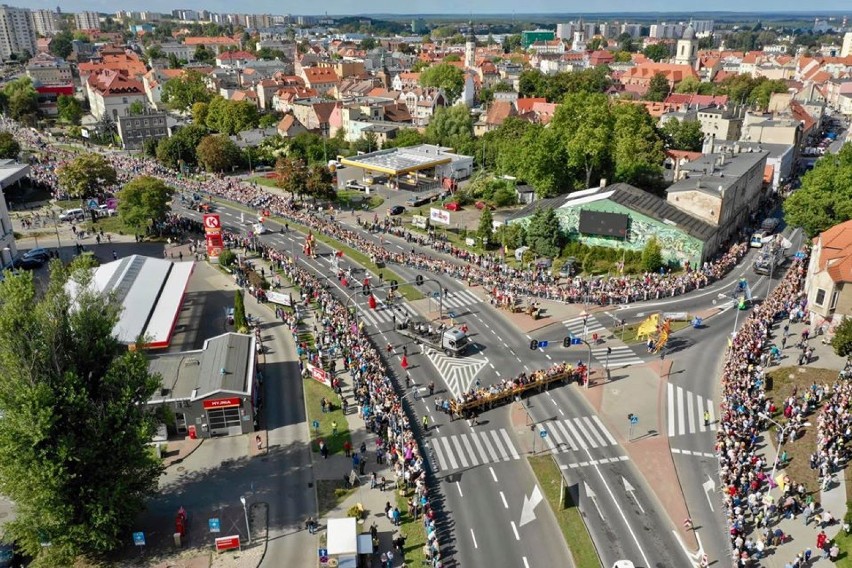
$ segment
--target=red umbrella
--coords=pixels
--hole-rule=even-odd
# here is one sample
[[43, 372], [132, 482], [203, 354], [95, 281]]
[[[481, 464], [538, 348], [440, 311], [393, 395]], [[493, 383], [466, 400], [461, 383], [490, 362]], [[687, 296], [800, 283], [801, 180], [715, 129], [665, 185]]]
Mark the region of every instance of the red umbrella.
[[408, 363], [407, 358], [404, 354], [401, 361], [401, 367], [405, 370], [407, 370], [408, 366]]
[[377, 306], [377, 303], [375, 297], [371, 294], [369, 297], [368, 302], [370, 309], [375, 310]]

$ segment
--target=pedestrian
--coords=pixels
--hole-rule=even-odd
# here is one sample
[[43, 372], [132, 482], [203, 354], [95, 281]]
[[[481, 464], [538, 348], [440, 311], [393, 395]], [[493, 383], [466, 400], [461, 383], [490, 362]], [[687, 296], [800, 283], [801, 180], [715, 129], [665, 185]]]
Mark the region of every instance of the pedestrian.
[[118, 256], [115, 250], [113, 250], [112, 253], [114, 260], [117, 260], [118, 258]]
[[428, 386], [429, 390], [429, 395], [433, 397], [435, 389], [435, 385], [434, 381], [431, 381]]
[[338, 428], [338, 424], [336, 421], [332, 421], [332, 435], [335, 436], [337, 435]]
[[377, 474], [374, 470], [371, 474], [370, 487], [371, 489], [375, 489], [378, 483]]
[[428, 418], [425, 414], [422, 418], [422, 423], [424, 431], [424, 432], [428, 431]]
[[350, 458], [352, 454], [352, 448], [351, 444], [349, 440], [345, 440], [343, 447], [344, 449], [345, 457]]
[[705, 410], [703, 415], [705, 428], [707, 426], [709, 426], [710, 422], [710, 416], [709, 411]]
[[262, 448], [262, 440], [260, 435], [256, 435], [256, 442], [257, 450], [261, 450]]

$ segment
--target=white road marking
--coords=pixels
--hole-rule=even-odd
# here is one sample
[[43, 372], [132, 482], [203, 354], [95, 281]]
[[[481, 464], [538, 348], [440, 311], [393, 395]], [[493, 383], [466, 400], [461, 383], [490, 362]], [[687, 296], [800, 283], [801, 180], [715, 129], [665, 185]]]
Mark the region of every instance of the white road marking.
[[502, 501], [504, 505], [504, 508], [508, 509], [509, 507], [505, 496], [503, 492], [501, 490], [500, 494]]
[[472, 539], [473, 541], [474, 548], [478, 548], [477, 542], [475, 536], [473, 529], [471, 528], [470, 530]]
[[490, 472], [494, 481], [494, 482], [498, 482], [498, 479], [494, 470], [493, 471], [493, 467], [489, 467]]
[[518, 532], [517, 527], [514, 521], [511, 521], [511, 526], [515, 535], [516, 539], [516, 540], [520, 540], [520, 536]]
[[456, 482], [456, 484], [458, 491], [459, 492], [461, 497], [463, 497], [463, 493], [459, 482]]
[[524, 565], [525, 568], [529, 568], [529, 564], [527, 559], [526, 557], [522, 557], [522, 558]]

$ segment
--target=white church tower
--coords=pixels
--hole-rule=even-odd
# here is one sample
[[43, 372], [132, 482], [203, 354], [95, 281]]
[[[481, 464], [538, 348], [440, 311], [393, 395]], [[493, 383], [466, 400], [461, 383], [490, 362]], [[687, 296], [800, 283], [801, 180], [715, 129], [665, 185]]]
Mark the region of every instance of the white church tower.
[[678, 40], [677, 45], [675, 59], [675, 63], [681, 65], [688, 65], [694, 68], [697, 64], [698, 58], [698, 41], [695, 36], [695, 31], [691, 22], [684, 31], [682, 37]]

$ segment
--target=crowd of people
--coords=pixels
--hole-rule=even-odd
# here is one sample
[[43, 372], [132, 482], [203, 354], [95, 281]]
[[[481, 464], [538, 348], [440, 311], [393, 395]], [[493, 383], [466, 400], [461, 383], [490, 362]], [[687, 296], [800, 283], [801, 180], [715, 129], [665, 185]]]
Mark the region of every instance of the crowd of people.
[[[359, 221], [363, 225], [377, 227], [382, 231], [397, 234], [411, 244], [410, 251], [396, 252], [383, 245], [384, 239], [378, 244], [336, 221], [333, 212], [314, 210], [293, 198], [254, 183], [245, 183], [236, 178], [217, 176], [195, 176], [178, 173], [149, 158], [110, 153], [105, 155], [118, 172], [118, 186], [139, 175], [155, 176], [184, 194], [201, 197], [219, 197], [270, 213], [340, 241], [368, 255], [376, 261], [404, 265], [423, 270], [443, 273], [475, 285], [481, 285], [494, 294], [539, 298], [567, 302], [609, 305], [676, 296], [707, 285], [726, 275], [748, 251], [747, 243], [733, 243], [727, 251], [698, 267], [687, 266], [685, 271], [675, 273], [665, 272], [585, 278], [559, 279], [543, 268], [520, 269], [513, 267], [498, 254], [477, 254], [454, 245], [435, 236], [418, 235], [379, 220], [377, 214], [371, 223]], [[32, 159], [32, 178], [54, 191], [55, 197], [63, 197], [63, 191], [58, 182], [57, 169], [76, 156], [73, 152], [47, 144], [47, 140], [37, 132], [6, 120], [2, 127], [11, 130], [23, 145], [37, 150]], [[419, 252], [426, 247], [452, 257], [453, 262]], [[102, 188], [106, 195], [118, 187]]]

